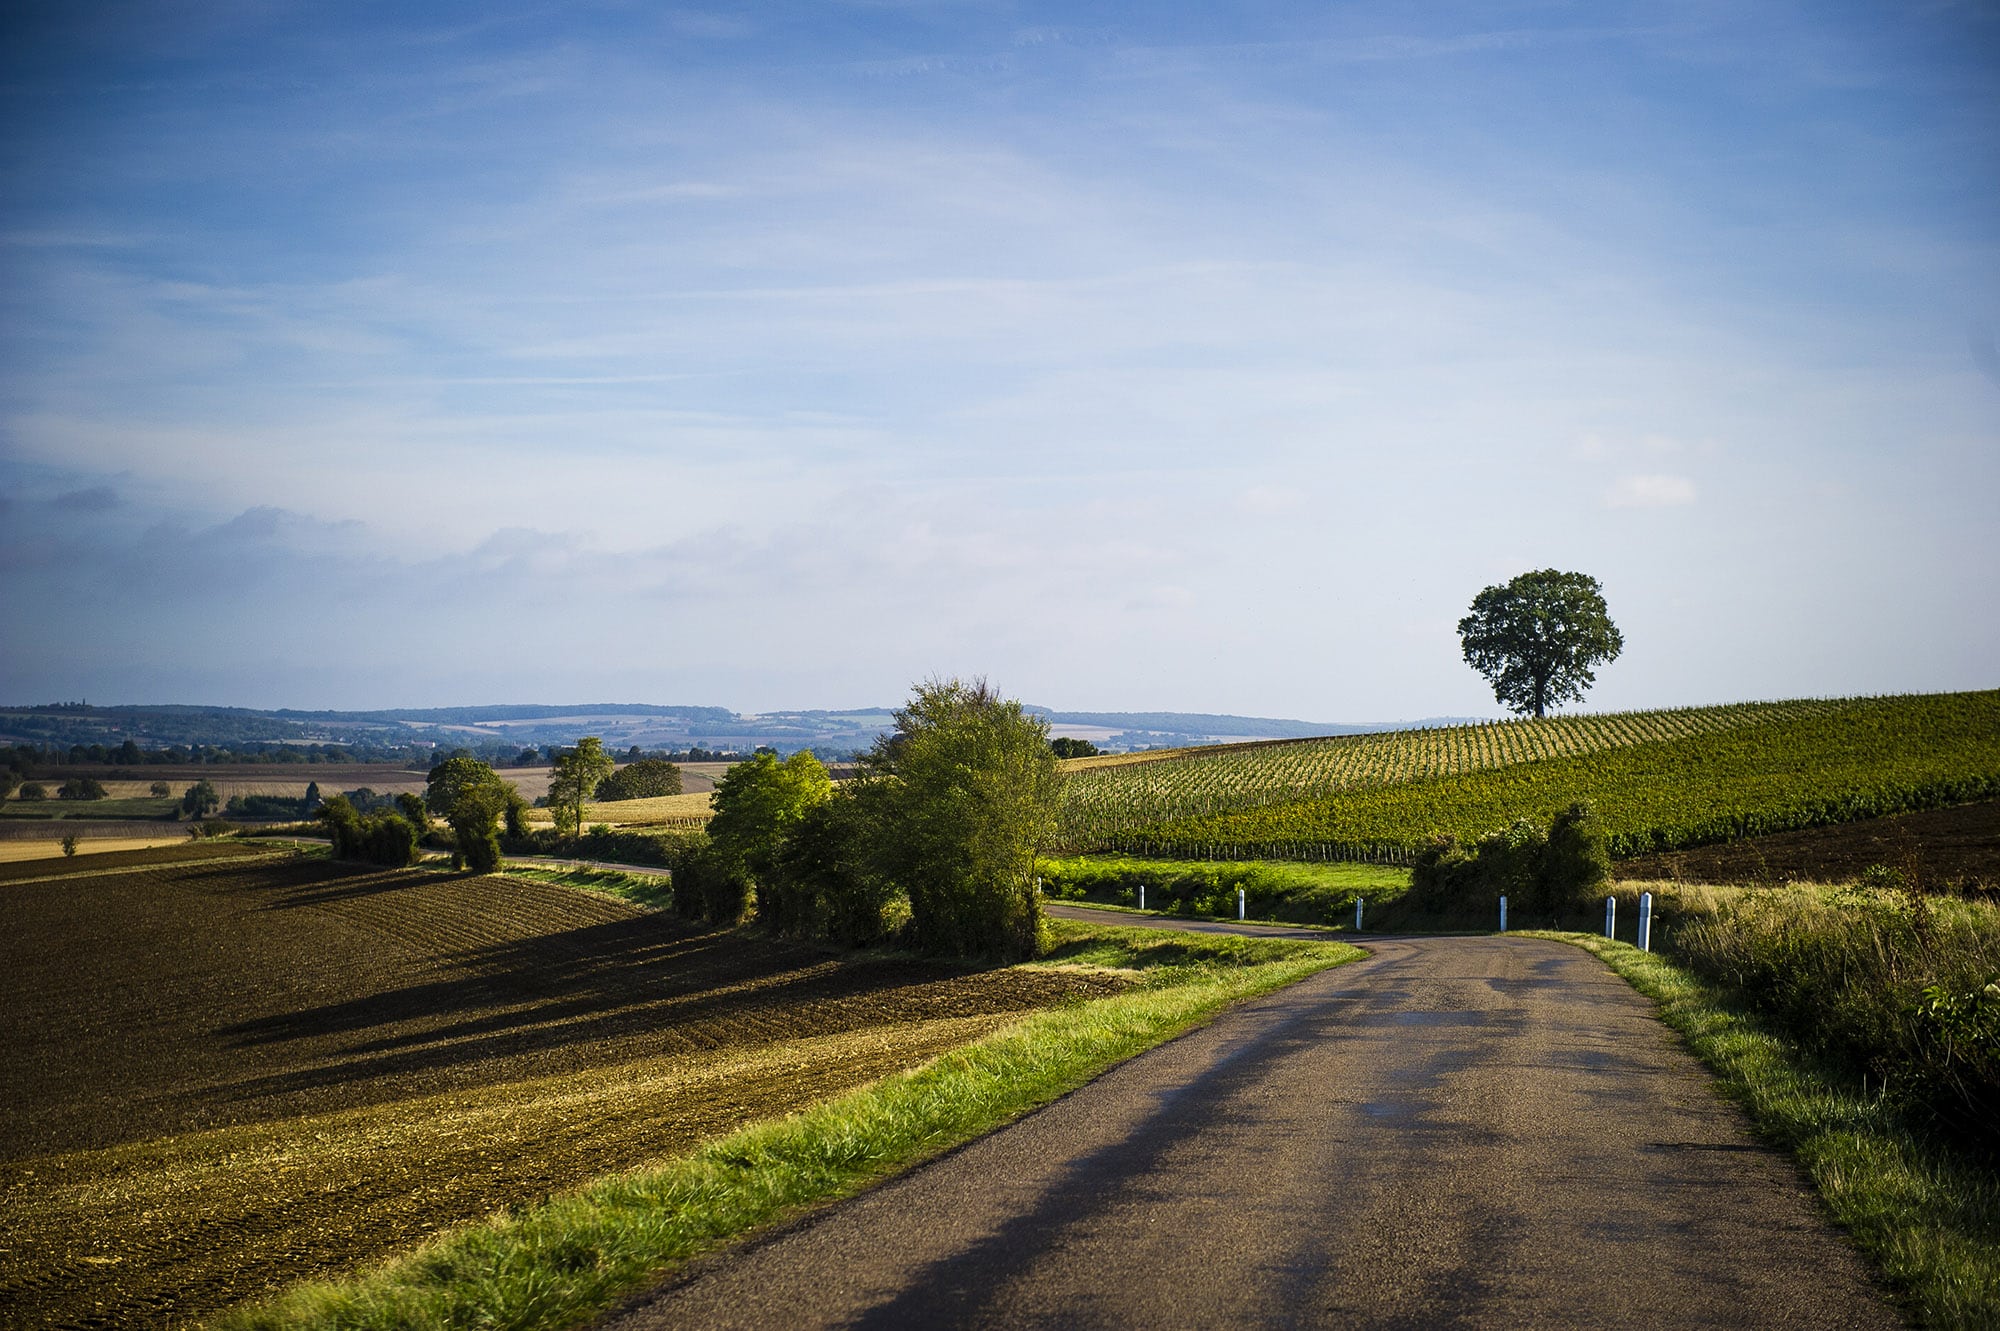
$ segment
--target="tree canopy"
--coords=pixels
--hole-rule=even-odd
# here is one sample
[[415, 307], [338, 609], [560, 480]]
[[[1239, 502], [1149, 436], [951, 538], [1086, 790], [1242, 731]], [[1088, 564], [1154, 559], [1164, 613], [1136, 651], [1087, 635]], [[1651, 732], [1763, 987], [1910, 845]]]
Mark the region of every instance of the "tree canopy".
[[497, 822], [506, 814], [510, 832], [517, 831], [525, 804], [513, 786], [500, 778], [488, 764], [468, 757], [451, 757], [434, 766], [428, 776], [425, 796], [417, 808], [409, 812], [418, 823], [424, 808], [443, 816], [454, 832], [455, 867], [468, 867], [480, 874], [498, 869], [501, 860]]
[[603, 751], [600, 737], [582, 737], [574, 747], [558, 754], [554, 760], [547, 799], [559, 835], [573, 836], [580, 835], [584, 803], [593, 797], [599, 785], [614, 772], [615, 761]]
[[984, 681], [931, 681], [917, 687], [909, 704], [895, 714], [895, 726], [862, 761], [863, 781], [878, 783], [882, 830], [871, 854], [886, 878], [908, 892], [913, 940], [924, 951], [954, 955], [1033, 955], [1039, 950], [1042, 918], [1033, 878], [1037, 857], [1054, 833], [1060, 780], [1045, 721], [994, 692]]
[[682, 793], [682, 772], [679, 766], [663, 759], [642, 757], [633, 760], [600, 783], [594, 797], [600, 801], [615, 801], [663, 797]]
[[1522, 574], [1503, 585], [1488, 586], [1475, 597], [1469, 614], [1457, 623], [1465, 660], [1491, 682], [1497, 700], [1514, 711], [1543, 717], [1549, 708], [1580, 699], [1595, 681], [1594, 666], [1616, 659], [1623, 647], [1622, 635], [1611, 621], [1598, 581], [1584, 574], [1547, 569]]

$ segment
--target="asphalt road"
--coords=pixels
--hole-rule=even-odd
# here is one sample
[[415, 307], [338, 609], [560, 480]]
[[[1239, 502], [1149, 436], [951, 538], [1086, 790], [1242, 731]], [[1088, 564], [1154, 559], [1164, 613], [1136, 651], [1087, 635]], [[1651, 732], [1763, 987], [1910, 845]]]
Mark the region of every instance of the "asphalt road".
[[1901, 1324], [1784, 1158], [1752, 1141], [1742, 1118], [1633, 991], [1587, 953], [1558, 943], [1501, 937], [1368, 940], [1376, 955], [1233, 1010], [1013, 1125], [868, 1193], [691, 1266], [605, 1323], [622, 1331], [662, 1328], [1237, 1327], [1889, 1327]]

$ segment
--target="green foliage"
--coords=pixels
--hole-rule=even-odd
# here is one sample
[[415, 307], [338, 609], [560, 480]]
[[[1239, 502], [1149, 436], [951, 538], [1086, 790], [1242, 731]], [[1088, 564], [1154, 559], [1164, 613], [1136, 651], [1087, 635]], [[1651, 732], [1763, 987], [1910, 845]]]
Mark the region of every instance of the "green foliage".
[[74, 857], [78, 850], [79, 839], [76, 834], [68, 834], [61, 838], [61, 846], [65, 857]]
[[1588, 802], [1598, 811], [1611, 855], [1621, 857], [1940, 806], [2000, 794], [2000, 692], [1990, 692], [1859, 700], [1799, 708], [1765, 720], [1687, 737], [1414, 780], [1206, 817], [1181, 818], [1133, 830], [1132, 837], [1191, 853], [1220, 843], [1282, 856], [1288, 847], [1329, 841], [1417, 850], [1440, 834], [1468, 842], [1519, 817], [1542, 820], [1575, 803]]
[[66, 800], [99, 800], [107, 797], [107, 792], [102, 783], [93, 778], [84, 777], [67, 779], [58, 789], [56, 798]]
[[[150, 793], [154, 798], [171, 798], [171, 788], [166, 781], [153, 781], [149, 787]], [[317, 791], [316, 786], [312, 789]]]
[[1623, 647], [1622, 637], [1610, 618], [1597, 580], [1586, 575], [1548, 569], [1522, 574], [1504, 585], [1488, 586], [1473, 601], [1470, 614], [1458, 623], [1465, 660], [1493, 683], [1496, 699], [1512, 710], [1543, 717], [1548, 709], [1582, 697], [1594, 680], [1594, 666], [1616, 659]]
[[336, 796], [321, 807], [319, 818], [329, 833], [334, 858], [359, 861], [392, 867], [404, 867], [416, 861], [418, 829], [399, 813], [376, 812], [361, 816], [344, 796]]
[[780, 763], [772, 753], [762, 750], [751, 759], [731, 767], [718, 782], [711, 802], [715, 812], [706, 830], [723, 862], [760, 884], [775, 880], [778, 854], [784, 839], [812, 807], [831, 797], [832, 785], [825, 768], [810, 751], [802, 750]]
[[841, 791], [809, 808], [780, 847], [772, 879], [758, 888], [759, 922], [788, 936], [821, 938], [851, 946], [863, 946], [890, 939], [908, 920], [908, 902], [891, 882], [874, 869], [868, 847], [881, 832], [881, 786]]
[[672, 762], [655, 758], [641, 758], [630, 762], [600, 783], [593, 797], [601, 802], [665, 797], [682, 793], [682, 769]]
[[453, 830], [454, 868], [467, 868], [476, 873], [490, 873], [500, 866], [499, 822], [505, 815], [511, 832], [521, 826], [523, 802], [513, 786], [499, 778], [490, 766], [473, 758], [452, 757], [434, 766], [427, 778], [426, 795], [420, 800], [411, 795], [398, 796], [399, 805], [407, 800], [406, 813], [418, 829], [428, 825], [428, 812], [441, 814]]
[[1839, 1064], [1857, 1083], [1864, 1077], [1901, 1107], [2000, 1158], [1994, 1125], [2000, 1122], [2000, 907], [1990, 902], [1928, 896], [1894, 887], [1856, 887], [1842, 891], [1792, 887], [1754, 890], [1720, 897], [1711, 913], [1700, 913], [1672, 932], [1674, 954], [1698, 973], [1723, 984], [1822, 1057]]
[[1032, 956], [1039, 948], [1042, 917], [1034, 885], [1036, 860], [1054, 835], [1060, 783], [1045, 723], [1012, 700], [1003, 700], [983, 682], [949, 681], [919, 685], [907, 707], [895, 713], [895, 726], [863, 760], [864, 781], [879, 784], [880, 831], [870, 853], [877, 873], [908, 895], [911, 939], [921, 950], [946, 955]]
[[1051, 742], [1051, 750], [1057, 759], [1069, 759], [1096, 756], [1101, 752], [1096, 745], [1089, 741], [1071, 737], [1056, 737]]
[[683, 918], [729, 927], [740, 922], [748, 911], [752, 896], [752, 882], [740, 859], [722, 850], [706, 834], [696, 834], [682, 842], [672, 862], [672, 901], [675, 912]]
[[1468, 848], [1449, 836], [1438, 838], [1419, 855], [1413, 865], [1409, 906], [1420, 913], [1487, 917], [1501, 896], [1507, 897], [1518, 921], [1558, 920], [1592, 908], [1609, 883], [1610, 861], [1602, 826], [1588, 805], [1578, 803], [1558, 813], [1548, 829], [1520, 817]]
[[559, 753], [553, 763], [547, 803], [553, 815], [558, 834], [574, 836], [581, 832], [584, 803], [592, 797], [602, 782], [614, 772], [615, 762], [603, 752], [600, 737], [584, 737], [572, 748]]
[[211, 781], [202, 779], [189, 787], [184, 794], [180, 807], [183, 813], [195, 819], [203, 818], [219, 809], [222, 803], [219, 793]]
[[1355, 897], [1366, 897], [1371, 904], [1401, 896], [1408, 886], [1409, 872], [1397, 867], [1349, 864], [1314, 865], [1265, 861], [1181, 861], [1112, 856], [1089, 856], [1046, 860], [1037, 865], [1046, 897], [1129, 906], [1137, 903], [1137, 888], [1145, 886], [1147, 908], [1175, 915], [1234, 917], [1237, 890], [1244, 891], [1246, 912], [1251, 919], [1330, 925], [1351, 922]]
[[305, 800], [269, 795], [231, 796], [225, 807], [226, 814], [233, 818], [266, 819], [294, 819], [307, 812]]
[[49, 796], [46, 787], [40, 782], [29, 781], [21, 784], [18, 789], [17, 795], [20, 800], [26, 802], [34, 802], [46, 800]]

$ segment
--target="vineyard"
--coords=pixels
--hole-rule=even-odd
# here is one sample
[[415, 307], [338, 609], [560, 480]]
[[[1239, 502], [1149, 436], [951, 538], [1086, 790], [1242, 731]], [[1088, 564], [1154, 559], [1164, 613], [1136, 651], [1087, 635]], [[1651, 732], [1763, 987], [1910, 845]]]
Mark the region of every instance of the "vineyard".
[[1404, 859], [1438, 833], [1474, 838], [1522, 816], [1540, 819], [1578, 799], [1594, 802], [1609, 828], [1615, 854], [1628, 855], [1956, 803], [2000, 792], [2000, 691], [1953, 695], [1761, 704], [1535, 721], [1302, 741], [1076, 772], [1065, 783], [1064, 827], [1072, 847], [1225, 858]]

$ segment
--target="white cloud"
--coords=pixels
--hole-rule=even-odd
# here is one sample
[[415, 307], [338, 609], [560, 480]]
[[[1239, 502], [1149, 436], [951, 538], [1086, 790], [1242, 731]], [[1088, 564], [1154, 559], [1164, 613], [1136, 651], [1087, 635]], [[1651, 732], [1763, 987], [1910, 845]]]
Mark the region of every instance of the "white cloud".
[[1635, 474], [1618, 478], [1605, 497], [1605, 503], [1611, 508], [1654, 508], [1692, 504], [1698, 495], [1693, 480], [1683, 476], [1667, 474]]

